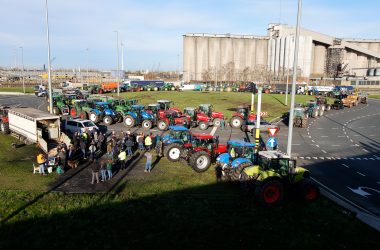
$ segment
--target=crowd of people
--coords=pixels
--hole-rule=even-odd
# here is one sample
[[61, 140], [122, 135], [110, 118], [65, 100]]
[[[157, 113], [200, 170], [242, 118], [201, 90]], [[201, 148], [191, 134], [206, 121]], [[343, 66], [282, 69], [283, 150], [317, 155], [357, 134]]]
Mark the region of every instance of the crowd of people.
[[[111, 179], [115, 170], [118, 169], [122, 170], [126, 169], [128, 160], [131, 159], [136, 151], [145, 151], [144, 156], [146, 157], [145, 172], [150, 172], [151, 170], [153, 155], [149, 152], [160, 143], [161, 139], [160, 135], [154, 135], [150, 133], [147, 135], [141, 132], [135, 134], [128, 130], [117, 135], [114, 130], [109, 136], [95, 130], [91, 131], [85, 131], [81, 133], [75, 132], [68, 147], [65, 143], [59, 144], [57, 148], [57, 154], [55, 158], [57, 167], [56, 170], [59, 175], [69, 168], [77, 167], [79, 159], [90, 160], [92, 176], [91, 182], [92, 184]], [[40, 174], [45, 175], [45, 170], [48, 166], [48, 159], [42, 153], [37, 156], [37, 162], [39, 165]]]

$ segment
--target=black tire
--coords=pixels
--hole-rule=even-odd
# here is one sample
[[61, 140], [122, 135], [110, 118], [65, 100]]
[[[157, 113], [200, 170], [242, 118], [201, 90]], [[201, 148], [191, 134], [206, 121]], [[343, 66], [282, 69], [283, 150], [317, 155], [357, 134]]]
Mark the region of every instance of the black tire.
[[207, 171], [211, 165], [211, 158], [206, 151], [199, 151], [195, 153], [190, 157], [190, 162], [189, 160], [190, 165], [193, 169], [195, 171], [199, 173]]
[[221, 119], [219, 118], [215, 118], [213, 121], [213, 126], [217, 127], [221, 127]]
[[5, 134], [9, 134], [10, 133], [9, 124], [10, 123], [6, 123], [0, 122], [0, 129], [1, 133]]
[[160, 120], [157, 122], [157, 126], [160, 131], [164, 131], [168, 129], [169, 126], [168, 125], [166, 121], [164, 120]]
[[284, 189], [283, 185], [280, 181], [276, 180], [270, 180], [259, 186], [256, 186], [255, 193], [255, 197], [257, 201], [261, 204], [265, 206], [273, 206], [281, 204], [283, 200], [284, 196]]
[[254, 185], [254, 180], [253, 180], [243, 171], [242, 171], [239, 177], [239, 181], [241, 190], [245, 193], [248, 194], [253, 189]]
[[108, 126], [113, 124], [113, 120], [112, 117], [111, 117], [107, 115], [107, 117], [106, 115], [103, 119], [103, 123]]
[[123, 123], [127, 128], [131, 128], [135, 126], [135, 119], [130, 115], [128, 115], [124, 117]]
[[245, 168], [251, 166], [252, 166], [252, 164], [247, 162], [245, 162], [241, 164], [235, 168], [232, 168], [230, 171], [230, 177], [231, 181], [239, 181], [240, 177], [241, 174], [244, 169]]
[[301, 127], [304, 128], [308, 127], [307, 126], [308, 119], [304, 118], [303, 120], [302, 118], [302, 123]]
[[313, 118], [317, 117], [318, 115], [318, 110], [314, 109], [313, 110], [311, 116]]
[[208, 128], [208, 124], [205, 122], [200, 122], [199, 125], [199, 129], [202, 130], [207, 130]]
[[233, 117], [232, 117], [230, 121], [230, 123], [231, 127], [236, 128], [240, 128], [242, 126], [243, 122], [242, 118], [241, 118], [237, 116]]
[[143, 121], [141, 126], [143, 127], [141, 128], [147, 129], [151, 129], [153, 124], [152, 125], [152, 121], [150, 120], [145, 120]]
[[297, 116], [294, 120], [294, 127], [301, 127], [302, 125], [302, 119], [298, 117]]
[[320, 117], [323, 116], [324, 112], [325, 111], [321, 109], [320, 111], [319, 109], [319, 115]]
[[166, 148], [165, 156], [168, 160], [172, 162], [176, 162], [180, 160], [182, 152], [182, 145], [181, 145], [177, 143], [173, 143], [169, 145]]
[[300, 198], [305, 201], [309, 202], [313, 201], [318, 198], [319, 194], [319, 190], [318, 186], [308, 179], [305, 179], [300, 182], [299, 187], [298, 193]]
[[99, 120], [99, 116], [94, 112], [90, 112], [89, 117], [92, 122], [97, 123]]
[[55, 115], [59, 115], [60, 113], [60, 111], [58, 107], [53, 107], [53, 114]]

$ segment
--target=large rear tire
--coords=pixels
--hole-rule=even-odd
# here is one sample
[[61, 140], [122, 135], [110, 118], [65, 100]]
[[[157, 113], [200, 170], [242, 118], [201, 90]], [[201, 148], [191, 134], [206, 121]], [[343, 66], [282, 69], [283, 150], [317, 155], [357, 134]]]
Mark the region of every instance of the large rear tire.
[[199, 173], [204, 172], [208, 170], [211, 164], [211, 158], [206, 151], [199, 151], [195, 153], [190, 157], [190, 165], [194, 170], [195, 171]]
[[99, 116], [94, 112], [90, 112], [89, 117], [89, 118], [92, 122], [97, 123], [99, 120]]
[[142, 123], [142, 128], [147, 129], [151, 129], [152, 127], [152, 121], [150, 120], [144, 120]]
[[219, 118], [215, 118], [213, 121], [213, 126], [220, 127], [221, 125], [221, 119]]
[[112, 117], [108, 116], [105, 116], [103, 119], [103, 123], [108, 126], [112, 124], [113, 122], [113, 121]]
[[307, 179], [305, 179], [301, 181], [299, 188], [299, 196], [302, 200], [307, 201], [314, 201], [319, 195], [319, 188], [311, 181]]
[[241, 117], [235, 116], [236, 117], [232, 117], [230, 121], [231, 127], [236, 128], [240, 128], [243, 123], [243, 121]]
[[181, 145], [177, 143], [173, 143], [169, 145], [168, 145], [166, 150], [165, 151], [165, 156], [168, 160], [172, 162], [176, 162], [180, 160], [181, 156], [182, 149], [182, 145]]
[[284, 188], [282, 183], [276, 180], [270, 180], [261, 185], [262, 186], [257, 186], [255, 190], [255, 197], [258, 202], [263, 205], [268, 206], [273, 206], [281, 204], [283, 200], [284, 194]]
[[124, 117], [124, 122], [123, 120], [124, 125], [128, 128], [131, 128], [135, 126], [135, 119], [130, 115], [128, 115]]
[[207, 130], [208, 128], [208, 124], [205, 122], [200, 122], [199, 125], [200, 130]]
[[168, 128], [169, 127], [167, 122], [164, 120], [160, 120], [157, 122], [157, 126], [160, 131], [166, 131]]

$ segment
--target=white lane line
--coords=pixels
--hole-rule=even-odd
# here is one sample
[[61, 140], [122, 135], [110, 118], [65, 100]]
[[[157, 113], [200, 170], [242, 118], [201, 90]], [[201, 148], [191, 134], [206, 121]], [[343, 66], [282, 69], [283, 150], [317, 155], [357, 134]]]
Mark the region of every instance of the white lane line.
[[321, 146], [317, 145], [315, 146], [319, 148]]
[[341, 159], [346, 160], [347, 160], [347, 157], [344, 157]]
[[330, 136], [328, 136], [319, 136], [322, 138], [326, 138]]
[[301, 159], [304, 159], [304, 157], [302, 156], [298, 157]]
[[350, 168], [348, 165], [344, 164], [341, 165], [345, 166], [343, 167]]
[[356, 173], [362, 176], [365, 177], [366, 175], [360, 172], [358, 172]]
[[314, 140], [310, 140], [314, 143], [316, 142]]
[[311, 136], [308, 137], [311, 138]]
[[373, 158], [368, 158], [371, 160], [376, 160]]
[[337, 160], [341, 160], [341, 157], [336, 157]]
[[311, 157], [314, 159], [318, 159], [318, 157]]
[[351, 142], [355, 142], [351, 139], [350, 140]]
[[331, 160], [331, 157], [326, 157], [326, 159]]
[[324, 160], [324, 157], [318, 157], [323, 160]]
[[369, 159], [365, 157], [362, 159], [367, 160]]
[[355, 160], [355, 158], [348, 158], [351, 160]]
[[326, 154], [328, 153], [324, 150], [321, 151]]
[[361, 160], [361, 158], [356, 158], [356, 160]]
[[352, 136], [354, 136], [357, 137], [361, 135], [356, 134]]
[[348, 134], [345, 132], [344, 130], [344, 134]]
[[338, 136], [336, 137], [341, 138], [345, 137], [347, 136]]
[[210, 134], [213, 136], [215, 133], [218, 127], [213, 127], [213, 128]]
[[362, 149], [364, 150], [362, 151], [369, 152], [368, 150], [364, 149]]
[[306, 157], [306, 159], [311, 159], [311, 157]]
[[379, 158], [379, 156], [375, 155], [373, 155], [374, 157]]

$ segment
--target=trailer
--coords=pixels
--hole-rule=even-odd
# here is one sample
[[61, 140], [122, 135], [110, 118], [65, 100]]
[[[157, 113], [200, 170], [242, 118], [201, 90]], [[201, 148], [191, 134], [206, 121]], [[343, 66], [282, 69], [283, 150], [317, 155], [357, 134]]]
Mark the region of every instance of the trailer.
[[13, 108], [8, 111], [9, 127], [11, 134], [19, 139], [25, 143], [36, 143], [45, 153], [49, 153], [50, 150], [55, 148], [61, 138], [60, 123], [60, 116], [51, 114], [37, 109], [27, 107], [25, 108]]

